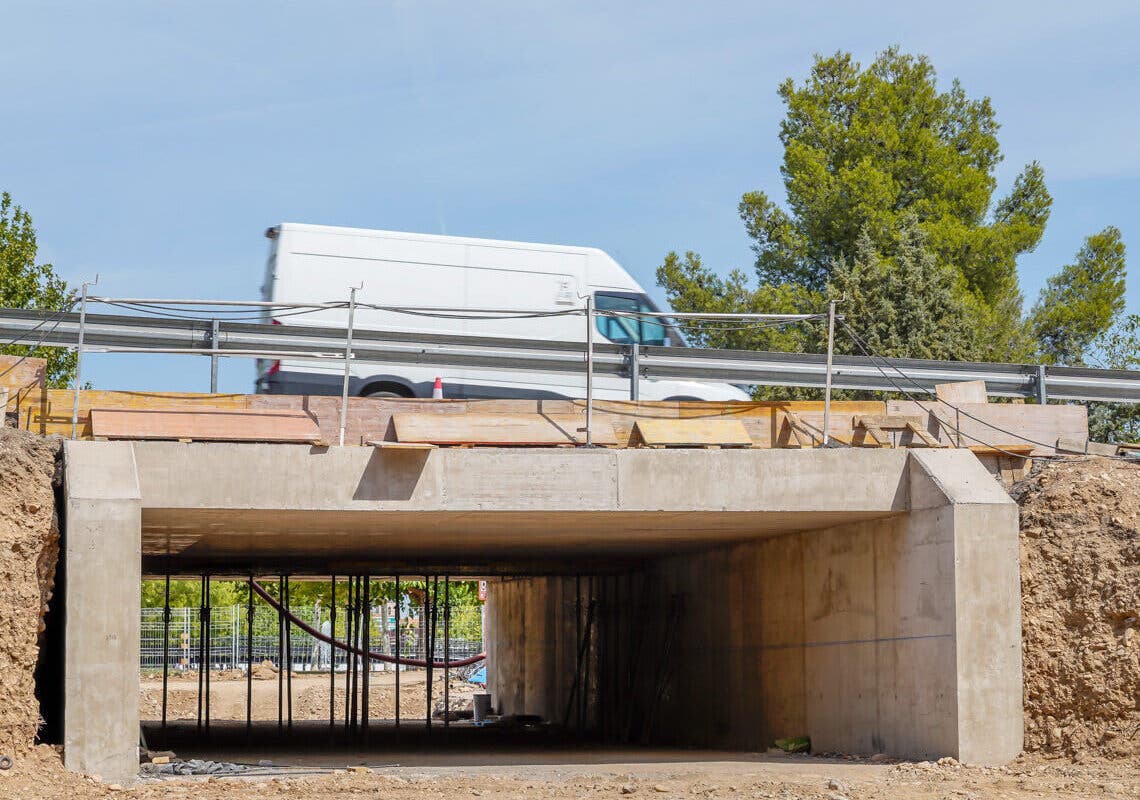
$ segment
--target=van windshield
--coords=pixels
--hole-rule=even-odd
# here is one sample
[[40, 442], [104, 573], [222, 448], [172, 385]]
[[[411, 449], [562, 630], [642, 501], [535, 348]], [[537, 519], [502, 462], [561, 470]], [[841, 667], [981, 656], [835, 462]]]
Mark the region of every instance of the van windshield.
[[[627, 344], [636, 343], [642, 345], [663, 346], [668, 345], [683, 346], [683, 342], [664, 318], [657, 316], [612, 316], [598, 315], [595, 322], [598, 331], [608, 340], [617, 344]], [[595, 292], [595, 308], [599, 311], [613, 311], [643, 313], [648, 312], [652, 313], [660, 311], [646, 295], [640, 293], [612, 292]]]

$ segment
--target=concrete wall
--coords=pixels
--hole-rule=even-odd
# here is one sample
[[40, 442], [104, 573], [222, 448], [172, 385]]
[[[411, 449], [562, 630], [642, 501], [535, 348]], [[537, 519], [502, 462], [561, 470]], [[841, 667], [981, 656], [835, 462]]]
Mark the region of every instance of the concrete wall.
[[[590, 651], [596, 680], [590, 694], [619, 717], [619, 725], [592, 718], [608, 734], [686, 745], [763, 750], [777, 737], [811, 735], [815, 750], [928, 758], [950, 755], [971, 763], [1001, 763], [1018, 755], [1022, 742], [1019, 581], [1016, 506], [968, 452], [913, 452], [907, 489], [909, 514], [778, 536], [657, 561], [634, 574], [598, 580], [599, 629]], [[566, 582], [552, 578], [491, 584], [488, 605], [490, 688], [505, 713], [563, 713], [575, 665], [565, 661], [563, 640], [575, 627], [574, 605], [566, 602]], [[668, 616], [679, 604], [683, 610], [672, 623]]]
[[64, 761], [67, 768], [120, 783], [133, 781], [138, 771], [140, 595], [141, 567], [141, 502], [132, 447], [125, 443], [106, 443], [99, 447], [68, 441], [65, 445], [67, 599], [65, 625]]

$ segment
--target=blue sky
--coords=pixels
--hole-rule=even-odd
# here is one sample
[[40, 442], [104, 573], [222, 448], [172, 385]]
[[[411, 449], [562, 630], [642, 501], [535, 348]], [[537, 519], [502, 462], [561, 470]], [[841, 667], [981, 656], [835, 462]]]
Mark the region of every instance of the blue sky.
[[[1130, 2], [938, 3], [686, 3], [168, 2], [5, 3], [0, 61], [0, 185], [35, 216], [43, 257], [76, 284], [99, 273], [103, 294], [255, 299], [266, 252], [263, 229], [282, 220], [597, 246], [608, 251], [648, 288], [665, 251], [692, 248], [717, 269], [751, 266], [749, 243], [735, 212], [741, 193], [756, 188], [781, 198], [778, 82], [807, 74], [813, 54], [849, 50], [865, 62], [890, 43], [931, 57], [943, 81], [958, 77], [972, 96], [992, 96], [1002, 127], [1001, 193], [1028, 159], [1041, 160], [1056, 204], [1042, 245], [1019, 264], [1029, 304], [1048, 275], [1072, 258], [1086, 234], [1117, 224], [1132, 250], [1128, 310], [1140, 312], [1140, 136], [1140, 9]], [[87, 358], [86, 373], [99, 388], [203, 390], [209, 385], [205, 359], [100, 355]], [[253, 365], [237, 359], [222, 365], [222, 390], [249, 391]]]

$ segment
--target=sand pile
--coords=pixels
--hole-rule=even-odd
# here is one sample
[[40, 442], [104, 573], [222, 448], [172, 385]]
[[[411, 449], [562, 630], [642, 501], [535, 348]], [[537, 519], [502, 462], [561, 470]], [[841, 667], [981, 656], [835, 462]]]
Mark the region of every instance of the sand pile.
[[1012, 494], [1021, 506], [1021, 553], [1026, 750], [1072, 757], [1140, 758], [1140, 465], [1094, 457], [1073, 461], [1042, 464], [1031, 476], [1013, 487]]
[[26, 752], [33, 742], [41, 718], [34, 688], [34, 672], [38, 658], [40, 637], [44, 630], [43, 617], [52, 594], [59, 549], [59, 532], [54, 503], [54, 484], [57, 479], [57, 457], [60, 441], [0, 426], [0, 755]]

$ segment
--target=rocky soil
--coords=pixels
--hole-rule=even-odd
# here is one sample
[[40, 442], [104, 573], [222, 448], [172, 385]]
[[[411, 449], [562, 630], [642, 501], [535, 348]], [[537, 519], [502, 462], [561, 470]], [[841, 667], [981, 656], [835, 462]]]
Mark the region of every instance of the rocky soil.
[[1140, 759], [1140, 464], [1097, 458], [1040, 464], [1028, 478], [1013, 487], [1012, 494], [1021, 506], [1021, 538], [1026, 750], [1081, 760], [1089, 757]]
[[47, 605], [51, 599], [59, 548], [59, 531], [54, 502], [54, 485], [57, 478], [57, 457], [60, 441], [0, 426], [0, 755], [15, 756], [31, 748], [40, 720], [39, 706], [34, 693], [34, 675]]

